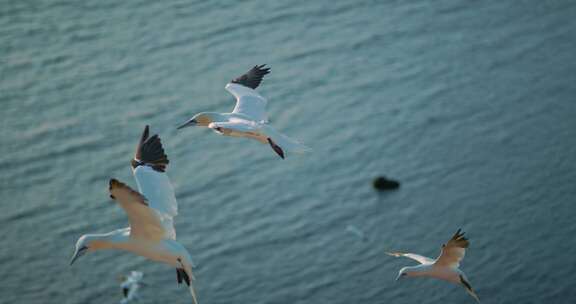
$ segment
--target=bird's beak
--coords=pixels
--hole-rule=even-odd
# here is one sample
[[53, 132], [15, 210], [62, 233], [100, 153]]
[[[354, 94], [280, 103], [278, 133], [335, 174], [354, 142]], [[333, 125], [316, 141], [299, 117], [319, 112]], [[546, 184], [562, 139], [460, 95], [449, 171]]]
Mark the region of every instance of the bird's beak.
[[88, 247], [83, 247], [77, 250], [76, 251], [70, 261], [70, 265], [72, 265], [77, 259], [83, 255], [88, 251]]
[[399, 281], [402, 276], [400, 273], [396, 278], [395, 281]]
[[177, 127], [177, 129], [181, 129], [186, 127], [193, 126], [197, 124], [196, 120], [192, 119], [183, 124]]

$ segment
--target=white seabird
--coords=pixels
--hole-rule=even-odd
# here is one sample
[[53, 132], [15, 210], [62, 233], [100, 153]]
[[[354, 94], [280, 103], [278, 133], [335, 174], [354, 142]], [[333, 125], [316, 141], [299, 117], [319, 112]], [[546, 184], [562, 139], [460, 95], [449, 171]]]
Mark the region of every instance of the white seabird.
[[365, 234], [361, 229], [354, 225], [350, 225], [350, 224], [346, 226], [345, 230], [350, 233], [353, 234], [359, 239], [363, 241], [367, 241], [367, 238]]
[[297, 141], [288, 137], [272, 128], [268, 121], [266, 110], [267, 100], [255, 91], [261, 82], [264, 76], [269, 73], [270, 68], [264, 68], [265, 65], [254, 66], [250, 71], [228, 83], [225, 87], [236, 99], [236, 105], [231, 113], [226, 113], [204, 112], [197, 114], [177, 128], [180, 129], [191, 126], [207, 127], [222, 135], [234, 137], [244, 137], [256, 140], [264, 144], [268, 144], [281, 158], [285, 158], [285, 152], [290, 152], [303, 153], [311, 149]]
[[138, 291], [142, 282], [143, 277], [143, 273], [139, 271], [131, 271], [127, 277], [122, 278], [121, 286], [123, 294], [123, 298], [120, 302], [120, 304], [126, 304], [130, 302], [138, 299]]
[[402, 277], [413, 277], [424, 276], [431, 277], [462, 285], [471, 296], [480, 304], [479, 298], [471, 286], [463, 271], [459, 270], [460, 261], [465, 257], [465, 249], [469, 246], [469, 242], [459, 228], [447, 244], [442, 245], [441, 253], [435, 260], [413, 253], [387, 252], [387, 254], [398, 257], [403, 256], [417, 261], [422, 265], [404, 267], [400, 270], [396, 280]]
[[176, 235], [173, 223], [173, 217], [177, 216], [178, 208], [173, 188], [165, 171], [169, 161], [164, 151], [159, 136], [155, 135], [148, 137], [150, 127], [146, 126], [136, 150], [135, 156], [131, 164], [138, 188], [140, 192], [135, 191], [123, 183], [115, 179], [109, 181], [110, 197], [118, 202], [128, 216], [129, 227], [102, 234], [87, 234], [80, 237], [76, 244], [75, 251], [70, 263], [71, 265], [80, 257], [86, 253], [104, 249], [112, 249], [125, 250], [152, 260], [168, 264], [176, 268], [178, 283], [185, 281], [193, 298], [193, 302], [197, 304], [196, 293], [192, 284], [193, 277], [191, 257], [188, 252], [181, 244], [176, 241]]

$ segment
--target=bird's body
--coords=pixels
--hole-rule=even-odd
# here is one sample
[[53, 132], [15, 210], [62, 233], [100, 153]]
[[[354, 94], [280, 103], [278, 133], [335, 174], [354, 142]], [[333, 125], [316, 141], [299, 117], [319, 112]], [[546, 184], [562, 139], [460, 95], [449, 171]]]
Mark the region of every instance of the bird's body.
[[269, 144], [274, 151], [281, 157], [285, 158], [285, 151], [300, 153], [306, 152], [310, 149], [297, 141], [288, 137], [274, 129], [269, 123], [266, 111], [267, 100], [258, 93], [255, 89], [260, 83], [265, 75], [269, 73], [269, 68], [263, 66], [256, 66], [244, 75], [233, 80], [225, 86], [225, 89], [231, 93], [236, 99], [236, 105], [231, 113], [203, 112], [195, 115], [185, 123], [177, 128], [192, 126], [196, 126], [210, 128], [220, 135], [235, 137], [243, 137], [255, 140], [264, 144]]
[[185, 281], [189, 288], [195, 304], [197, 301], [196, 293], [191, 282], [194, 278], [192, 272], [192, 260], [188, 252], [181, 244], [176, 241], [176, 235], [172, 219], [177, 215], [178, 207], [172, 186], [165, 172], [166, 167], [169, 162], [157, 135], [148, 138], [148, 126], [146, 126], [138, 146], [135, 157], [131, 162], [134, 176], [136, 180], [139, 192], [132, 189], [123, 183], [115, 179], [109, 181], [110, 197], [118, 202], [128, 216], [130, 227], [120, 229], [104, 234], [87, 234], [79, 238], [71, 264], [80, 256], [88, 252], [106, 249], [114, 249], [128, 251], [151, 260], [167, 264], [176, 268], [178, 283]]
[[408, 272], [408, 277], [431, 277], [439, 279], [453, 283], [461, 283], [459, 276], [463, 273], [458, 269], [443, 267], [436, 266], [433, 264], [420, 264], [422, 265], [411, 266], [403, 268]]
[[206, 127], [213, 130], [213, 131], [222, 135], [234, 137], [244, 137], [256, 140], [262, 143], [267, 143], [267, 136], [264, 131], [266, 127], [266, 123], [253, 121], [248, 117], [246, 115], [234, 113], [214, 113], [206, 112], [201, 114], [211, 116], [210, 122]]
[[430, 277], [462, 285], [470, 295], [479, 302], [481, 302], [471, 286], [464, 272], [459, 269], [459, 265], [465, 254], [465, 250], [469, 244], [468, 240], [463, 235], [459, 229], [450, 240], [447, 244], [443, 245], [441, 253], [435, 260], [427, 257], [412, 253], [391, 252], [387, 254], [398, 257], [406, 257], [418, 261], [421, 265], [403, 267], [399, 272], [397, 280], [404, 276], [411, 277]]
[[175, 267], [179, 267], [180, 266], [177, 260], [180, 257], [185, 256], [187, 260], [192, 261], [186, 249], [181, 244], [174, 240], [168, 239], [157, 241], [152, 241], [144, 239], [136, 239], [130, 237], [130, 228], [124, 228], [105, 234], [93, 234], [91, 236], [100, 238], [96, 249], [115, 249], [128, 251], [151, 260], [168, 264]]

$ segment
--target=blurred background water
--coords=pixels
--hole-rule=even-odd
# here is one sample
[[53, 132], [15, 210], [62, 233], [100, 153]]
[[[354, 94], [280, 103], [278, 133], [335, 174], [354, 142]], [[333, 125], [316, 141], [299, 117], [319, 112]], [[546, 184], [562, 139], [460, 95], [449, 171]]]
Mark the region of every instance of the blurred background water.
[[[198, 265], [196, 286], [202, 303], [473, 303], [461, 287], [427, 278], [394, 282], [398, 269], [413, 262], [384, 255], [385, 250], [407, 250], [435, 257], [441, 244], [460, 226], [467, 232], [472, 244], [462, 266], [484, 303], [572, 303], [576, 295], [575, 187], [576, 135], [576, 1], [187, 1], [183, 0], [151, 1], [2, 1], [0, 8], [0, 188], [1, 194], [0, 303], [116, 303], [120, 298], [117, 276], [136, 269], [146, 273], [141, 303], [190, 303], [186, 288], [178, 288], [174, 269], [121, 251], [97, 252], [68, 267], [76, 239], [83, 233], [109, 231], [127, 225], [125, 214], [107, 198], [107, 179], [114, 176], [135, 186], [128, 164], [144, 124], [160, 134], [171, 162], [169, 171], [181, 207], [176, 226], [179, 241], [189, 249]], [[227, 81], [264, 62], [272, 68], [259, 91], [269, 99], [269, 113], [275, 127], [315, 148], [313, 153], [280, 160], [269, 147], [247, 140], [220, 137], [202, 129], [175, 130], [176, 125], [198, 111], [231, 111], [235, 101], [223, 88]], [[401, 180], [401, 191], [380, 195], [371, 188], [371, 180], [381, 173]], [[352, 224], [367, 235], [364, 243], [345, 228]]]

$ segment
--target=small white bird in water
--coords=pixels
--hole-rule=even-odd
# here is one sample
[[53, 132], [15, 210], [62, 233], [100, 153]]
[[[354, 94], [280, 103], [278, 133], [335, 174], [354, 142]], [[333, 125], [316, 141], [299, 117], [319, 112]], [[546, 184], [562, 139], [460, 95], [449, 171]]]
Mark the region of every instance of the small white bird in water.
[[266, 110], [267, 100], [255, 91], [261, 82], [264, 76], [269, 73], [270, 68], [264, 68], [264, 65], [254, 67], [245, 74], [233, 80], [225, 86], [225, 89], [231, 93], [236, 99], [236, 105], [231, 113], [226, 113], [204, 112], [197, 114], [177, 128], [180, 129], [191, 126], [207, 127], [222, 135], [236, 137], [244, 137], [256, 140], [264, 144], [268, 144], [283, 160], [286, 152], [303, 153], [311, 149], [293, 139], [292, 139], [277, 131], [269, 125]]
[[87, 234], [80, 237], [76, 244], [75, 251], [70, 263], [71, 265], [80, 257], [89, 252], [105, 249], [112, 249], [125, 250], [152, 260], [170, 265], [176, 268], [178, 283], [185, 281], [193, 298], [193, 302], [197, 304], [196, 293], [192, 284], [194, 277], [192, 271], [192, 260], [188, 252], [177, 240], [172, 218], [178, 214], [178, 207], [173, 188], [165, 172], [169, 161], [163, 149], [160, 139], [156, 134], [148, 138], [150, 127], [146, 126], [136, 150], [135, 156], [131, 164], [138, 188], [140, 192], [133, 190], [123, 183], [115, 179], [109, 181], [110, 197], [118, 202], [127, 214], [130, 227], [116, 230], [105, 234]]
[[405, 277], [417, 277], [422, 276], [427, 277], [431, 277], [462, 285], [471, 296], [478, 302], [480, 302], [479, 298], [474, 291], [464, 273], [459, 269], [460, 261], [465, 257], [465, 249], [469, 246], [469, 242], [464, 236], [459, 228], [447, 244], [442, 245], [441, 253], [435, 260], [417, 254], [396, 252], [388, 252], [387, 254], [398, 257], [403, 256], [417, 261], [422, 265], [404, 267], [400, 270], [396, 280]]
[[142, 282], [143, 277], [143, 273], [139, 271], [133, 271], [126, 277], [122, 278], [121, 286], [123, 294], [123, 298], [120, 302], [120, 304], [126, 304], [139, 298], [138, 295], [138, 291]]

